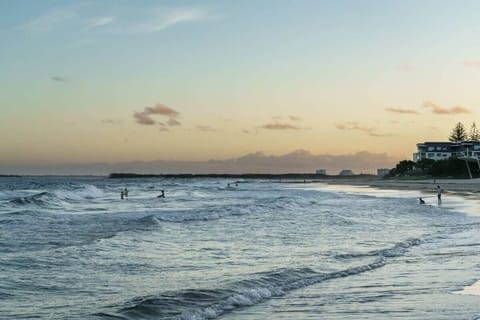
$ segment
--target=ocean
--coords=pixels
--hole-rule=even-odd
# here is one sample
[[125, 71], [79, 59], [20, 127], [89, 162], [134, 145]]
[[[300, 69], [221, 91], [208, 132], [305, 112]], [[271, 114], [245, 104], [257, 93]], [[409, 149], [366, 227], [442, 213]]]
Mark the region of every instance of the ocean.
[[[109, 179], [104, 177], [0, 177], [0, 319], [242, 319], [480, 319], [480, 296], [464, 289], [480, 280], [480, 204], [475, 200], [445, 194], [442, 206], [437, 205], [434, 195], [411, 191], [380, 190], [371, 188], [268, 180], [195, 179]], [[122, 201], [119, 193], [128, 187], [128, 197]], [[418, 205], [418, 196], [425, 197], [426, 205]], [[157, 198], [164, 189], [166, 198]]]

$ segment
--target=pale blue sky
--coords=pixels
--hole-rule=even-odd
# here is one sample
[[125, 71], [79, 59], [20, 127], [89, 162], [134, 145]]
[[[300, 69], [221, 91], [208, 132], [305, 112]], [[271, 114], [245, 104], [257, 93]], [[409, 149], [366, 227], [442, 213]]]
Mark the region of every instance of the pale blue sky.
[[[477, 85], [480, 78], [479, 1], [22, 1], [0, 0], [0, 84], [2, 91], [0, 98], [0, 135], [13, 137], [0, 143], [5, 154], [4, 163], [36, 161], [51, 162], [78, 162], [177, 159], [189, 160], [224, 159], [258, 151], [277, 155], [300, 149], [326, 154], [350, 154], [358, 151], [383, 152], [399, 159], [411, 156], [417, 141], [444, 139], [456, 122], [462, 121], [469, 125], [475, 119], [480, 101]], [[179, 113], [178, 125], [170, 125], [155, 117], [155, 125], [141, 125], [132, 115], [157, 104], [165, 105]], [[436, 113], [424, 106], [430, 101], [447, 112]], [[53, 157], [59, 150], [67, 150], [71, 156]], [[158, 143], [168, 156], [150, 147]], [[452, 112], [457, 105], [464, 107], [468, 112]], [[391, 112], [391, 109], [410, 110], [416, 113]], [[37, 148], [39, 141], [49, 142], [44, 148]]]

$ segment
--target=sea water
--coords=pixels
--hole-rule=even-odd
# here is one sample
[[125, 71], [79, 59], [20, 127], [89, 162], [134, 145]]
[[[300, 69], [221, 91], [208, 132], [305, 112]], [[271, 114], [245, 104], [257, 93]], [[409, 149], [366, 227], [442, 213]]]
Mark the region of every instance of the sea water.
[[[480, 278], [480, 228], [479, 205], [472, 200], [445, 195], [440, 207], [435, 198], [413, 191], [385, 191], [368, 188], [269, 180], [193, 179], [110, 179], [103, 177], [0, 177], [0, 319], [362, 319], [480, 319], [480, 297], [466, 290]], [[122, 200], [119, 193], [125, 188], [129, 190], [128, 198]], [[425, 196], [426, 205], [418, 205], [418, 196]], [[164, 189], [166, 198], [157, 198]]]

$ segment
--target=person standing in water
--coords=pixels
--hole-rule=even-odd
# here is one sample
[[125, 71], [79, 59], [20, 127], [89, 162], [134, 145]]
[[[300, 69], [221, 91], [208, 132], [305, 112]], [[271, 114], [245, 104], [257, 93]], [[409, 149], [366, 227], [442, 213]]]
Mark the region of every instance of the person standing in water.
[[121, 199], [123, 200], [125, 195], [123, 190], [122, 192], [121, 190]]
[[441, 189], [440, 185], [437, 185], [437, 196], [438, 204], [441, 204], [442, 200], [441, 198], [443, 191], [443, 189]]
[[128, 197], [128, 191], [126, 187], [124, 190], [124, 196], [127, 197]]

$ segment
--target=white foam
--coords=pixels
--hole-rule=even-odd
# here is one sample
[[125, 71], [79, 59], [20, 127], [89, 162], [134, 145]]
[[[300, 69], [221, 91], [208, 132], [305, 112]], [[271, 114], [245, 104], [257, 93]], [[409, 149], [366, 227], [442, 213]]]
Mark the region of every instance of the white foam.
[[101, 197], [104, 195], [103, 191], [92, 185], [85, 185], [82, 189], [74, 190], [58, 190], [53, 193], [60, 199], [72, 200], [76, 200], [78, 201], [86, 199], [93, 199]]
[[367, 186], [349, 185], [336, 185], [320, 184], [322, 185], [313, 186], [314, 189], [325, 191], [341, 192], [347, 194], [363, 195], [382, 198], [407, 198], [412, 199], [413, 202], [418, 203], [418, 198], [422, 197], [428, 206], [437, 206], [446, 209], [455, 211], [472, 216], [480, 216], [480, 201], [477, 196], [472, 195], [470, 196], [459, 193], [451, 192], [445, 192], [442, 197], [442, 203], [438, 206], [436, 193], [432, 189], [432, 192], [417, 190], [407, 190], [385, 189]]
[[454, 294], [473, 295], [480, 295], [480, 280], [469, 286], [464, 287], [462, 290], [453, 292]]

